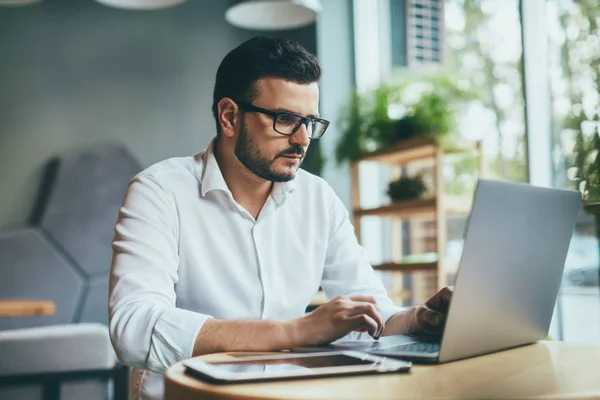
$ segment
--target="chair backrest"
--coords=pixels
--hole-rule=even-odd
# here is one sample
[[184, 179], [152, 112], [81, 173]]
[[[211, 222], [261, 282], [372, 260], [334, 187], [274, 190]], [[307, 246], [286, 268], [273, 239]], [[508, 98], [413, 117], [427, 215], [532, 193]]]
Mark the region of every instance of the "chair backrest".
[[56, 303], [56, 314], [48, 317], [0, 318], [0, 330], [13, 329], [76, 322], [97, 322], [107, 325], [108, 277], [112, 254], [111, 243], [120, 205], [130, 179], [141, 170], [140, 165], [126, 149], [117, 145], [103, 145], [90, 150], [70, 154], [50, 163], [34, 213], [32, 227], [0, 235], [0, 291], [2, 298], [12, 298], [50, 300]]

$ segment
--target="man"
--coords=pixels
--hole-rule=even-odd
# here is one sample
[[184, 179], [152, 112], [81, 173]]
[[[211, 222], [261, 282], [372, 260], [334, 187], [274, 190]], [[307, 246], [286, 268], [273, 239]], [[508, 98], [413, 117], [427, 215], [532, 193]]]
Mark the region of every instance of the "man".
[[[383, 335], [423, 331], [436, 334], [443, 326], [451, 290], [444, 288], [425, 305], [405, 310], [394, 305], [373, 272], [363, 248], [357, 242], [345, 208], [326, 181], [299, 169], [310, 142], [324, 134], [329, 123], [318, 115], [320, 67], [316, 58], [299, 45], [287, 40], [260, 37], [245, 42], [225, 56], [217, 72], [213, 108], [218, 134], [206, 150], [193, 157], [169, 159], [150, 167], [132, 179], [119, 214], [114, 236], [109, 305], [111, 339], [120, 361], [137, 369], [132, 374], [130, 395], [134, 398], [161, 398], [163, 370], [183, 359], [212, 352], [277, 350], [330, 342], [347, 335], [363, 332], [376, 339]], [[305, 308], [321, 286], [330, 301], [306, 315]]]

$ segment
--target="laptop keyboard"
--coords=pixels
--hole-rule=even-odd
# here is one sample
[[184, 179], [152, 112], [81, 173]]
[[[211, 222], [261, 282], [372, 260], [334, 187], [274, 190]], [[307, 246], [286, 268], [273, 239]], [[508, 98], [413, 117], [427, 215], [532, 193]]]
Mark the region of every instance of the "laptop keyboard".
[[440, 347], [440, 343], [422, 342], [415, 343], [411, 343], [403, 345], [395, 346], [391, 348], [385, 349], [387, 350], [400, 351], [404, 352], [417, 353], [431, 354], [435, 354], [439, 353]]

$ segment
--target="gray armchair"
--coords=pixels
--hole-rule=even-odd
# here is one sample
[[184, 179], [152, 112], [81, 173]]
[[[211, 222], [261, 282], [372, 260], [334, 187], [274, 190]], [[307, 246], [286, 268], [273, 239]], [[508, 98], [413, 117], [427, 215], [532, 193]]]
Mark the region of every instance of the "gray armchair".
[[0, 399], [39, 400], [115, 399], [127, 399], [127, 369], [119, 365], [113, 352], [105, 325], [93, 323], [80, 323], [0, 331]]
[[128, 369], [118, 363], [110, 342], [108, 332], [108, 277], [112, 254], [111, 245], [114, 225], [128, 182], [141, 169], [136, 160], [122, 147], [107, 145], [90, 150], [72, 154], [51, 162], [42, 186], [31, 227], [0, 234], [0, 297], [37, 300], [50, 300], [56, 303], [56, 314], [51, 316], [0, 318], [0, 399], [32, 400], [37, 399], [99, 399], [127, 399]]

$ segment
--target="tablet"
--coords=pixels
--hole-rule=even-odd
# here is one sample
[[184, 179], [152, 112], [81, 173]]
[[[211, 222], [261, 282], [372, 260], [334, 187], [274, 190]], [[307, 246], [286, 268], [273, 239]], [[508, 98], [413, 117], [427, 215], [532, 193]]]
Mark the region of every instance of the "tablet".
[[341, 351], [337, 352], [311, 353], [306, 354], [288, 353], [280, 353], [269, 355], [245, 357], [226, 361], [204, 361], [197, 358], [186, 360], [183, 363], [186, 368], [186, 373], [214, 383], [241, 383], [277, 380], [311, 378], [350, 375], [402, 372], [409, 372], [412, 364], [406, 361], [350, 351]]

